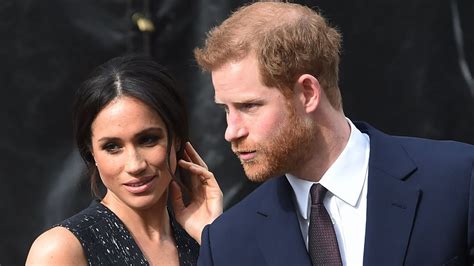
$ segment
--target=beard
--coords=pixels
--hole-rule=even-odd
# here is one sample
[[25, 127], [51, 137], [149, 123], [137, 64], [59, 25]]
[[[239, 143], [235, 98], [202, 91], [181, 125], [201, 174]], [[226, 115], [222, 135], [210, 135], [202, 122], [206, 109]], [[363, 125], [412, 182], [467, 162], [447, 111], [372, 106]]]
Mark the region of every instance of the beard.
[[240, 150], [256, 150], [256, 156], [250, 160], [240, 160], [246, 174], [250, 181], [257, 182], [264, 182], [272, 177], [279, 176], [297, 169], [310, 158], [312, 152], [310, 148], [315, 138], [315, 129], [312, 121], [298, 117], [295, 110], [291, 105], [287, 104], [288, 115], [286, 120], [272, 138], [260, 143], [253, 143], [242, 140], [232, 142], [232, 149], [234, 152]]

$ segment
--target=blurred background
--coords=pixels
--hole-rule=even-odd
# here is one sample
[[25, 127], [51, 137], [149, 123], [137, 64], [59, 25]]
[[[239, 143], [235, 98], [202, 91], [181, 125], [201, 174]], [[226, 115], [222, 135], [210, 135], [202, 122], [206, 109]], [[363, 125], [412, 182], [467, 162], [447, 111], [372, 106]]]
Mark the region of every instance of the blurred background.
[[[0, 120], [0, 179], [0, 266], [24, 264], [29, 247], [34, 239], [44, 230], [87, 206], [92, 199], [87, 178], [84, 174], [84, 166], [75, 148], [72, 136], [71, 113], [72, 97], [79, 84], [94, 67], [113, 57], [130, 52], [139, 52], [151, 54], [174, 74], [186, 98], [191, 117], [192, 141], [217, 177], [225, 196], [225, 207], [230, 207], [257, 186], [246, 181], [238, 161], [231, 153], [228, 144], [224, 141], [225, 115], [213, 103], [213, 91], [209, 75], [200, 71], [192, 56], [193, 48], [202, 44], [207, 31], [227, 17], [235, 8], [249, 1], [165, 0], [0, 0]], [[346, 115], [353, 120], [364, 120], [387, 133], [441, 139], [450, 139], [474, 144], [474, 0], [415, 0], [402, 2], [397, 0], [365, 0], [353, 1], [331, 0], [309, 1], [296, 1], [321, 11], [342, 33], [344, 38], [340, 82]]]

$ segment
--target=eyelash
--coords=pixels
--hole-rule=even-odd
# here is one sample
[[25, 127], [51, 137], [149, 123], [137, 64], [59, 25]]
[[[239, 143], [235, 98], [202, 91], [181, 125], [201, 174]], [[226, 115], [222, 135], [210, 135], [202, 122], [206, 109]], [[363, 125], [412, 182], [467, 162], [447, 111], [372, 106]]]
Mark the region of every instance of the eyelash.
[[[240, 110], [247, 111], [251, 110], [260, 106], [260, 104], [256, 103], [241, 103], [239, 107]], [[229, 108], [227, 106], [223, 105], [221, 106], [227, 115], [229, 112]]]
[[[138, 141], [138, 144], [146, 147], [153, 147], [159, 142], [161, 138], [160, 136], [152, 135], [147, 135], [140, 137]], [[119, 152], [122, 147], [122, 146], [114, 142], [108, 142], [110, 143], [106, 143], [102, 146], [102, 150], [104, 150], [108, 153], [111, 154], [115, 154]]]
[[140, 138], [139, 143], [139, 144], [144, 145], [150, 147], [155, 146], [157, 142], [161, 139], [159, 136], [153, 135], [148, 135]]
[[117, 144], [112, 142], [111, 143], [107, 143], [102, 146], [102, 149], [111, 154], [114, 154], [118, 152], [121, 147]]
[[249, 110], [254, 108], [258, 106], [258, 104], [254, 103], [245, 103], [247, 104], [242, 104], [241, 108], [245, 110]]

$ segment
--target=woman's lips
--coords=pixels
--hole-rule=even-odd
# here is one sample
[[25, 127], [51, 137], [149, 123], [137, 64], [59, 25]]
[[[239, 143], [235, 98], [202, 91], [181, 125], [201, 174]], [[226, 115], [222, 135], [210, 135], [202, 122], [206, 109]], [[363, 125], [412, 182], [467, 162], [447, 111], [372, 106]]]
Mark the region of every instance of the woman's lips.
[[131, 193], [136, 194], [143, 193], [149, 190], [150, 190], [153, 185], [153, 180], [154, 180], [156, 176], [149, 176], [151, 177], [146, 177], [136, 181], [131, 181], [124, 184], [125, 188]]

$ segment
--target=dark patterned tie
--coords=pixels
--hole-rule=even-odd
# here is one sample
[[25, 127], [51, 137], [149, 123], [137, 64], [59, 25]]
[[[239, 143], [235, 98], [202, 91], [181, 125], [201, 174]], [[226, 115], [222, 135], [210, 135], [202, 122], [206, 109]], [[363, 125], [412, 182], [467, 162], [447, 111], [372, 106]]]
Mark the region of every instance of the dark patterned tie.
[[327, 191], [328, 190], [319, 184], [313, 184], [310, 191], [311, 195], [311, 209], [309, 231], [309, 251], [313, 266], [314, 265], [342, 265], [342, 263], [336, 236], [330, 217], [323, 203], [324, 198]]

